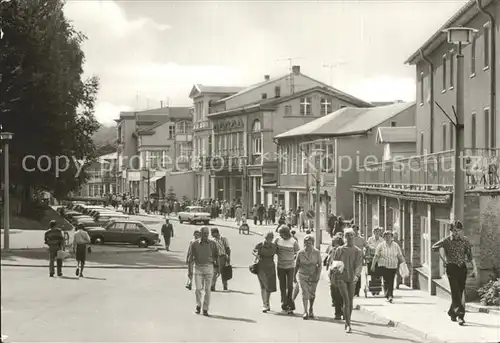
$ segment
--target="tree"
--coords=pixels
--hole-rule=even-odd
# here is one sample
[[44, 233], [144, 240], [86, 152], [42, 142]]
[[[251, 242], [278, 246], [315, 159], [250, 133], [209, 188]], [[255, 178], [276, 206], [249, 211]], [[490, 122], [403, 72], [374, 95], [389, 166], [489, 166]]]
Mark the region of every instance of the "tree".
[[[1, 23], [4, 36], [0, 43], [0, 78], [1, 84], [0, 113], [5, 130], [15, 133], [11, 146], [11, 168], [12, 182], [26, 200], [34, 191], [47, 190], [58, 196], [63, 196], [79, 187], [88, 178], [84, 172], [78, 175], [76, 161], [86, 161], [90, 164], [95, 158], [96, 149], [91, 136], [98, 130], [99, 124], [94, 117], [94, 106], [99, 86], [99, 80], [95, 76], [82, 81], [84, 57], [81, 45], [86, 38], [82, 33], [76, 31], [64, 16], [63, 9], [64, 3], [60, 0], [17, 0], [2, 4], [0, 12]], [[57, 156], [66, 156], [71, 160], [67, 171], [56, 173], [55, 162]], [[40, 161], [38, 168], [32, 158], [23, 167], [23, 159], [29, 155]], [[62, 170], [64, 162], [60, 160]]]
[[177, 197], [172, 186], [170, 186], [168, 190], [166, 195], [166, 199], [169, 201], [173, 201], [177, 200]]

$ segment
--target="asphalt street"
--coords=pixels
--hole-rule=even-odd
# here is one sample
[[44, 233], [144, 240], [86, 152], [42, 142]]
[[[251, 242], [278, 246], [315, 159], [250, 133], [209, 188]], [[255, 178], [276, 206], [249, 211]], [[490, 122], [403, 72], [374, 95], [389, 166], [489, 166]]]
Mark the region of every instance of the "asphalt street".
[[[194, 314], [195, 302], [194, 292], [185, 289], [186, 273], [183, 260], [195, 226], [176, 224], [171, 253], [163, 250], [141, 254], [134, 253], [108, 254], [110, 258], [136, 260], [136, 264], [142, 261], [141, 255], [148, 255], [151, 263], [161, 264], [163, 260], [170, 260], [177, 268], [156, 270], [142, 269], [112, 269], [88, 268], [83, 279], [74, 278], [74, 269], [65, 268], [65, 278], [49, 278], [46, 268], [2, 267], [2, 334], [9, 335], [9, 342], [161, 342], [168, 341], [269, 342], [378, 342], [421, 342], [422, 340], [396, 328], [390, 327], [359, 310], [353, 313], [353, 334], [345, 334], [343, 322], [333, 322], [327, 281], [322, 280], [319, 286], [315, 311], [317, 320], [303, 321], [299, 310], [296, 316], [283, 315], [279, 312], [262, 313], [259, 286], [256, 277], [248, 272], [248, 266], [252, 261], [251, 249], [262, 237], [255, 235], [239, 235], [237, 230], [226, 228], [221, 229], [222, 234], [228, 238], [233, 250], [234, 279], [229, 282], [229, 292], [218, 291], [213, 294], [209, 318]], [[279, 292], [272, 295], [272, 309], [279, 310]], [[160, 223], [150, 225], [159, 230]], [[300, 310], [300, 295], [297, 303]]]

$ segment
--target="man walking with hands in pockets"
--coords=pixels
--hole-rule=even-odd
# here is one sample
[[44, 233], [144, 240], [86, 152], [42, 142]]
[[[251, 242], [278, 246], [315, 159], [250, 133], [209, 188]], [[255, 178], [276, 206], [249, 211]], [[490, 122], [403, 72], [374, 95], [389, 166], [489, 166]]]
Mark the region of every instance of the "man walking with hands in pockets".
[[[218, 249], [217, 245], [213, 240], [209, 239], [210, 231], [208, 227], [201, 227], [201, 238], [193, 242], [191, 245], [188, 263], [188, 268], [190, 268], [190, 274], [192, 274], [192, 268], [194, 268], [196, 304], [197, 302], [196, 313], [200, 314], [203, 305], [203, 315], [208, 317], [209, 313], [208, 313], [210, 302], [211, 288], [214, 271], [214, 268], [218, 268], [217, 264], [218, 260]], [[203, 304], [202, 303], [202, 292], [204, 291], [204, 295]]]
[[[464, 293], [467, 277], [467, 262], [472, 263], [473, 267], [473, 271], [471, 277], [477, 276], [477, 267], [472, 255], [472, 246], [468, 239], [463, 236], [463, 224], [459, 221], [455, 221], [451, 226], [451, 235], [439, 241], [432, 246], [433, 251], [439, 251], [441, 259], [445, 262], [446, 272], [450, 285], [452, 298], [452, 302], [448, 311], [449, 318], [454, 322], [458, 320], [459, 325], [464, 325], [465, 308], [462, 302], [462, 298]], [[444, 258], [441, 252], [441, 248], [444, 252]]]

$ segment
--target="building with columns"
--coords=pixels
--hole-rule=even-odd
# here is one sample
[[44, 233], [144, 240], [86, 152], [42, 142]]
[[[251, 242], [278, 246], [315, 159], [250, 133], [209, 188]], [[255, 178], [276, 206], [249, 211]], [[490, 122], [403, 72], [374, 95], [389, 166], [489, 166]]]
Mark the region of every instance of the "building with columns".
[[472, 44], [463, 47], [464, 63], [465, 164], [466, 174], [464, 182], [466, 189], [464, 212], [464, 234], [473, 244], [473, 254], [478, 267], [479, 277], [467, 279], [466, 299], [474, 298], [478, 287], [487, 282], [494, 271], [500, 269], [500, 179], [498, 175], [499, 161], [500, 122], [497, 118], [498, 108], [496, 97], [500, 90], [497, 80], [500, 74], [497, 68], [500, 54], [500, 25], [500, 1], [469, 1], [416, 51], [405, 62], [415, 67], [417, 81], [416, 86], [416, 132], [412, 134], [416, 139], [416, 156], [393, 161], [389, 158], [383, 163], [367, 165], [359, 170], [359, 183], [353, 187], [354, 195], [354, 219], [368, 237], [374, 226], [381, 226], [399, 233], [402, 247], [412, 275], [404, 282], [411, 287], [425, 290], [431, 294], [450, 298], [450, 289], [444, 266], [437, 253], [431, 250], [432, 245], [449, 234], [450, 223], [453, 218], [453, 192], [455, 177], [453, 162], [455, 143], [455, 132], [453, 124], [439, 109], [438, 104], [453, 117], [453, 108], [456, 104], [456, 68], [455, 47], [447, 43], [443, 30], [451, 27], [462, 26], [478, 29]]
[[180, 168], [188, 168], [192, 145], [192, 136], [191, 132], [192, 112], [190, 107], [165, 107], [157, 109], [135, 112], [121, 112], [120, 117], [117, 121], [118, 149], [118, 165], [117, 192], [122, 193], [129, 193], [143, 200], [150, 194], [164, 192], [166, 187], [161, 184], [166, 182], [165, 177], [167, 171], [175, 171]]
[[193, 123], [192, 164], [195, 170], [195, 193], [194, 198], [198, 199], [200, 198], [209, 199], [214, 193], [210, 191], [214, 186], [210, 174], [210, 170], [201, 167], [199, 163], [201, 158], [205, 157], [211, 154], [212, 140], [212, 126], [208, 116], [213, 110], [212, 103], [221, 99], [226, 98], [241, 91], [243, 87], [208, 86], [199, 84], [195, 84], [192, 88], [189, 96], [193, 101], [193, 106], [194, 110], [193, 117]]
[[319, 173], [320, 187], [320, 198], [323, 215], [333, 213], [345, 219], [352, 218], [353, 214], [351, 187], [358, 182], [357, 167], [365, 161], [382, 161], [384, 153], [384, 147], [375, 145], [379, 130], [383, 128], [387, 129], [414, 125], [415, 117], [415, 103], [396, 103], [391, 105], [365, 108], [348, 107], [339, 109], [322, 117], [276, 136], [281, 159], [279, 165], [278, 181], [275, 187], [268, 187], [276, 192], [279, 204], [288, 210], [300, 207], [307, 209], [314, 209], [316, 201], [316, 179]]
[[315, 119], [343, 106], [372, 106], [371, 104], [328, 86], [302, 73], [299, 66], [293, 66], [291, 73], [272, 79], [266, 74], [263, 81], [226, 98], [212, 102], [212, 112], [207, 116], [212, 124], [211, 157], [201, 163], [205, 170], [210, 170], [212, 179], [210, 197], [227, 200], [241, 199], [247, 213], [253, 205], [261, 203], [267, 206], [277, 201], [274, 192], [266, 192], [266, 185], [276, 184], [278, 167], [278, 150], [274, 140], [275, 136]]

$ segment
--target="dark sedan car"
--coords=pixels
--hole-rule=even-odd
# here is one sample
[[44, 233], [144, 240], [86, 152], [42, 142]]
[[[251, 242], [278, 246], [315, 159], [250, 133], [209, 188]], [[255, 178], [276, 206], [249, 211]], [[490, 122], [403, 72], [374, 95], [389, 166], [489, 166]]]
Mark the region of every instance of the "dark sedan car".
[[140, 221], [122, 220], [112, 220], [104, 227], [87, 227], [86, 229], [90, 236], [93, 244], [114, 243], [124, 243], [135, 244], [141, 247], [147, 247], [151, 245], [154, 245], [159, 242], [159, 234], [155, 231], [148, 228]]

